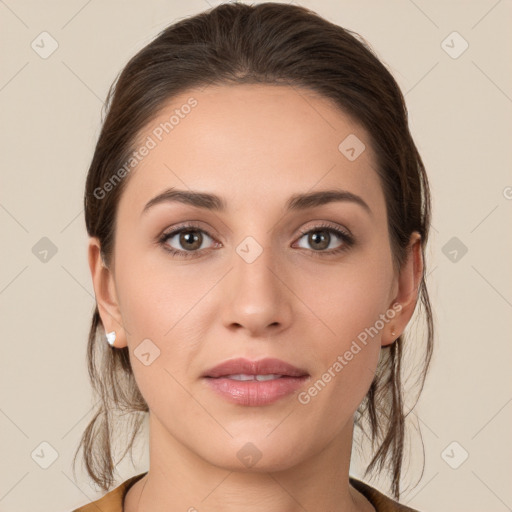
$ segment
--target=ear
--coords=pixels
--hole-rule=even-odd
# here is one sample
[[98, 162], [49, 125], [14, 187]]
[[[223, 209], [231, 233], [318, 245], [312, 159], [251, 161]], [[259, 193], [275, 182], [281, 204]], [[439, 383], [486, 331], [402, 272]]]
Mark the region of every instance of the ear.
[[420, 234], [417, 232], [412, 232], [407, 251], [406, 258], [399, 273], [395, 291], [394, 298], [389, 305], [389, 310], [394, 310], [396, 313], [395, 317], [387, 324], [382, 336], [381, 343], [382, 346], [390, 345], [403, 333], [413, 314], [416, 306], [424, 265], [421, 248], [422, 243]]
[[90, 237], [88, 248], [88, 258], [98, 310], [104, 327], [105, 333], [115, 331], [116, 335], [114, 346], [120, 348], [127, 346], [126, 335], [117, 298], [113, 273], [104, 263], [101, 254], [101, 246], [97, 237]]

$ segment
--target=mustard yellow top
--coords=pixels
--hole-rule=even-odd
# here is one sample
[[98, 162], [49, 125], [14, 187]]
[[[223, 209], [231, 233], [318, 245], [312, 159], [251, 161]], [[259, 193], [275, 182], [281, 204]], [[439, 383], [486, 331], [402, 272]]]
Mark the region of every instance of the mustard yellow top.
[[[146, 472], [130, 478], [98, 500], [74, 510], [73, 512], [123, 512], [123, 508], [124, 498], [130, 487], [137, 481], [145, 476]], [[398, 503], [362, 481], [349, 477], [350, 484], [363, 495], [374, 507], [377, 512], [419, 512], [416, 510], [405, 506]]]

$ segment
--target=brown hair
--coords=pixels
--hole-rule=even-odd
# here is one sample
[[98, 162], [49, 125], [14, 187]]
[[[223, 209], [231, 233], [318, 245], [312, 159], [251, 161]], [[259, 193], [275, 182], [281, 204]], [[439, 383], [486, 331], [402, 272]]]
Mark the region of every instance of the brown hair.
[[[407, 111], [402, 93], [391, 74], [359, 35], [325, 20], [309, 9], [298, 6], [268, 2], [253, 6], [237, 3], [223, 4], [169, 26], [130, 60], [109, 90], [105, 107], [107, 112], [87, 176], [84, 200], [86, 228], [89, 236], [99, 238], [105, 263], [109, 266], [112, 254], [117, 206], [128, 177], [122, 180], [103, 197], [96, 192], [129, 160], [140, 132], [157, 114], [169, 99], [191, 88], [214, 84], [282, 84], [315, 92], [331, 100], [366, 129], [377, 158], [377, 168], [386, 200], [390, 241], [395, 267], [399, 269], [407, 256], [407, 247], [412, 231], [418, 231], [422, 238], [422, 254], [424, 259], [430, 224], [430, 193], [425, 169], [408, 127]], [[99, 398], [97, 411], [84, 432], [74, 458], [82, 447], [88, 474], [105, 492], [113, 485], [115, 464], [112, 457], [113, 411], [148, 412], [148, 407], [137, 386], [130, 363], [128, 348], [112, 350], [104, 340], [105, 332], [96, 306], [93, 315], [87, 348], [88, 370], [92, 385]], [[404, 450], [405, 422], [402, 365], [405, 336], [401, 335], [392, 345], [383, 348], [375, 377], [358, 411], [356, 425], [365, 432], [364, 420], [369, 426], [373, 457], [364, 474], [387, 467], [392, 478], [392, 493], [398, 500]], [[420, 368], [418, 398], [423, 386], [432, 355], [434, 334], [433, 317], [425, 281], [425, 267], [419, 291], [426, 321], [426, 337]], [[132, 415], [134, 422], [131, 439], [120, 461], [132, 447], [145, 415]]]

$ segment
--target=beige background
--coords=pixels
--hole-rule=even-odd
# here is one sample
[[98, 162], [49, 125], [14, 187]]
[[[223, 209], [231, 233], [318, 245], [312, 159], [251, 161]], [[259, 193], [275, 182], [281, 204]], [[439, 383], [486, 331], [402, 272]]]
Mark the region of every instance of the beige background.
[[[101, 107], [109, 86], [128, 59], [170, 22], [203, 10], [219, 2], [87, 0], [0, 0], [0, 47], [1, 171], [0, 212], [3, 262], [0, 273], [0, 297], [2, 336], [0, 420], [1, 438], [0, 511], [68, 511], [99, 497], [82, 472], [74, 481], [70, 463], [81, 434], [91, 416], [92, 401], [85, 364], [85, 350], [94, 295], [86, 258], [87, 241], [82, 206], [85, 175], [99, 131]], [[434, 208], [428, 279], [437, 322], [437, 344], [432, 370], [416, 412], [425, 445], [426, 469], [418, 486], [403, 495], [403, 502], [424, 512], [497, 512], [512, 510], [511, 378], [512, 260], [512, 145], [510, 140], [512, 119], [512, 3], [508, 0], [441, 1], [411, 0], [380, 1], [314, 0], [297, 2], [366, 38], [394, 75], [406, 95], [412, 131], [431, 178]], [[120, 465], [118, 482], [147, 469], [147, 441], [141, 438], [133, 466], [128, 459]], [[59, 43], [56, 51], [44, 60], [30, 45], [45, 30]], [[420, 477], [421, 445], [417, 440], [408, 477], [413, 482]], [[447, 39], [450, 49], [441, 43], [455, 30], [470, 46], [457, 59], [449, 55], [463, 48], [463, 39]], [[42, 237], [50, 239], [57, 252], [41, 262]], [[469, 249], [454, 262], [450, 240]], [[460, 462], [465, 449], [470, 456], [456, 470], [449, 466]], [[54, 449], [58, 457], [46, 470], [39, 466], [50, 461]], [[353, 474], [358, 477], [360, 461], [354, 458]]]

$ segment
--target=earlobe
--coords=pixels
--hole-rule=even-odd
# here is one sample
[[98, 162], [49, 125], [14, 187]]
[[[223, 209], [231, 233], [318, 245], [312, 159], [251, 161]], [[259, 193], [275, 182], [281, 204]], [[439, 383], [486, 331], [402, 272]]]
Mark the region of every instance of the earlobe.
[[381, 346], [391, 345], [398, 337], [402, 335], [414, 312], [418, 298], [419, 288], [423, 274], [422, 240], [419, 232], [412, 232], [407, 252], [407, 256], [400, 270], [398, 278], [398, 290], [392, 302], [392, 307], [395, 312], [393, 322], [389, 324], [387, 331], [382, 334]]
[[[381, 340], [381, 346], [387, 346], [393, 344], [400, 335], [401, 334], [397, 334], [397, 329], [394, 325], [390, 327], [389, 326], [388, 330], [383, 333]], [[398, 303], [393, 304], [394, 310], [397, 310], [396, 305], [397, 307]], [[398, 308], [398, 311], [401, 311], [401, 308]]]
[[125, 332], [123, 327], [121, 314], [115, 290], [114, 279], [112, 272], [107, 266], [103, 258], [99, 241], [96, 237], [91, 237], [89, 241], [88, 254], [89, 265], [98, 309], [105, 332], [106, 337], [105, 341], [117, 348], [121, 348], [127, 345], [126, 340]]
[[114, 346], [116, 338], [116, 331], [106, 332], [106, 339], [110, 346]]

